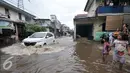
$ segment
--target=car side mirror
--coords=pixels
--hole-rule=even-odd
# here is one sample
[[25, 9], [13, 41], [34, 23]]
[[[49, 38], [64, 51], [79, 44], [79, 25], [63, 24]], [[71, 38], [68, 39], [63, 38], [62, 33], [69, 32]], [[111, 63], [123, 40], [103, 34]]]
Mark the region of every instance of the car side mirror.
[[30, 38], [30, 36], [27, 37]]
[[44, 37], [46, 38], [50, 37], [48, 36]]

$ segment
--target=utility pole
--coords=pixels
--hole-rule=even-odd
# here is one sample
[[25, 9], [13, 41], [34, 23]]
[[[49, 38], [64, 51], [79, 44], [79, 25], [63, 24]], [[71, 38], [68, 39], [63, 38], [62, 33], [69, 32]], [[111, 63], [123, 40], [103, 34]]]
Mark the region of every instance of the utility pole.
[[17, 3], [18, 8], [25, 10], [24, 9], [24, 5], [23, 0], [18, 0], [18, 5]]
[[[24, 10], [24, 1], [22, 0], [18, 0], [17, 7]], [[29, 0], [28, 0], [29, 2], [31, 1]]]

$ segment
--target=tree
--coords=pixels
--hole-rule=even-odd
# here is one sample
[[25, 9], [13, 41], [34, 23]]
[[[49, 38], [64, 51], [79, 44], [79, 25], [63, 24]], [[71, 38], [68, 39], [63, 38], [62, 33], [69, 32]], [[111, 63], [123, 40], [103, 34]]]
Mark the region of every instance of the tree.
[[24, 37], [28, 37], [29, 36], [35, 32], [45, 32], [46, 30], [46, 28], [44, 27], [39, 26], [35, 24], [26, 24], [25, 26]]
[[33, 24], [26, 24], [26, 31], [39, 32], [43, 31], [43, 32], [47, 30], [45, 29], [47, 28], [43, 27]]

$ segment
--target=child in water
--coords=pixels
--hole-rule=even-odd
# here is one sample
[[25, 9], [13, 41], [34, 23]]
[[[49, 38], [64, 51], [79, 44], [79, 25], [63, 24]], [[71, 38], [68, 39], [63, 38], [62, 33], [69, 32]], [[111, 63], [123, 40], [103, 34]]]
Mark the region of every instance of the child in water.
[[[123, 40], [125, 39], [124, 34], [119, 34], [117, 38], [113, 43], [113, 45], [115, 48], [114, 47], [113, 60], [114, 65], [117, 61], [118, 62], [121, 64], [119, 64], [119, 68], [121, 71], [124, 63], [125, 63], [125, 59], [126, 51], [129, 51], [127, 50], [128, 46], [128, 41], [127, 40]], [[130, 54], [130, 52], [127, 53]]]
[[109, 54], [110, 49], [111, 51], [109, 40], [109, 38], [105, 38], [104, 41], [104, 46], [102, 52], [102, 56], [103, 54], [102, 58], [103, 62], [106, 62], [106, 59]]

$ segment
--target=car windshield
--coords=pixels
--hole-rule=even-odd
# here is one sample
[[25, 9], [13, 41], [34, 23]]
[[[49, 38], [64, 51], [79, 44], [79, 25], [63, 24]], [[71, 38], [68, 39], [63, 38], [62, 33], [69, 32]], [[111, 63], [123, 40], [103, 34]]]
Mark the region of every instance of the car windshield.
[[0, 26], [8, 26], [10, 23], [6, 21], [0, 21]]
[[46, 36], [46, 33], [36, 33], [32, 34], [29, 38], [42, 38]]

